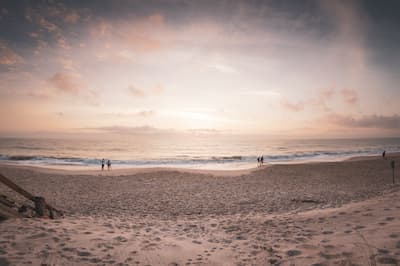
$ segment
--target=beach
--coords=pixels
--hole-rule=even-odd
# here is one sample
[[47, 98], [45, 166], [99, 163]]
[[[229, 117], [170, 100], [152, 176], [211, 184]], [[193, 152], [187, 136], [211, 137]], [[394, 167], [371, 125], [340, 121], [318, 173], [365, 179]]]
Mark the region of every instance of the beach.
[[[42, 196], [53, 206], [65, 212], [65, 217], [53, 220], [34, 218], [10, 219], [0, 223], [0, 265], [400, 265], [400, 172], [396, 169], [397, 183], [392, 185], [392, 171], [389, 161], [400, 159], [400, 154], [392, 154], [385, 160], [377, 156], [355, 158], [339, 162], [317, 162], [271, 165], [245, 170], [207, 170], [168, 168], [124, 169], [107, 171], [91, 170], [64, 170], [1, 164], [0, 172], [33, 194]], [[11, 197], [12, 193], [0, 184], [0, 192]]]

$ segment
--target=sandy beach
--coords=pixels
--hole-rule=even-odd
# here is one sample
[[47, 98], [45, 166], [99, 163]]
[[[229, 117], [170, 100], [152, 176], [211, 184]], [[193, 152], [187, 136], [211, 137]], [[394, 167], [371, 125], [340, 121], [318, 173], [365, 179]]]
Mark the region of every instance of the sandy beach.
[[[145, 169], [127, 169], [107, 171], [72, 171], [23, 166], [0, 165], [0, 172], [34, 194], [43, 196], [53, 206], [65, 212], [65, 217], [56, 220], [31, 218], [5, 220], [0, 223], [0, 265], [400, 265], [400, 173], [396, 168], [397, 184], [392, 184], [391, 158], [398, 161], [400, 155], [391, 155], [388, 161], [378, 157], [362, 157], [340, 162], [323, 162], [266, 166], [249, 170], [231, 171], [191, 170], [163, 168]], [[0, 185], [1, 193], [16, 199], [15, 194]]]

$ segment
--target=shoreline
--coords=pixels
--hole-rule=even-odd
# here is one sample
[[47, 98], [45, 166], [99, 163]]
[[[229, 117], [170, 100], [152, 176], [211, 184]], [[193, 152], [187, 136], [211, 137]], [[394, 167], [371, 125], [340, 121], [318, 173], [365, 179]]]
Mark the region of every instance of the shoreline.
[[[343, 158], [335, 160], [318, 160], [296, 161], [273, 163], [264, 162], [264, 165], [260, 166], [236, 169], [212, 169], [176, 167], [174, 166], [136, 167], [119, 167], [108, 170], [104, 170], [96, 169], [100, 167], [87, 166], [67, 167], [60, 166], [40, 165], [25, 164], [4, 162], [0, 162], [0, 166], [13, 167], [35, 170], [45, 173], [59, 173], [73, 175], [109, 175], [113, 176], [124, 175], [129, 175], [143, 173], [166, 172], [172, 172], [176, 171], [180, 172], [221, 176], [228, 176], [230, 175], [235, 176], [246, 175], [258, 170], [279, 165], [297, 165], [308, 164], [333, 163], [351, 161], [365, 161], [382, 159], [382, 156], [378, 155], [368, 155], [364, 156], [358, 156]], [[391, 157], [395, 158], [400, 156], [400, 152], [394, 153], [387, 153], [386, 160], [390, 160]]]

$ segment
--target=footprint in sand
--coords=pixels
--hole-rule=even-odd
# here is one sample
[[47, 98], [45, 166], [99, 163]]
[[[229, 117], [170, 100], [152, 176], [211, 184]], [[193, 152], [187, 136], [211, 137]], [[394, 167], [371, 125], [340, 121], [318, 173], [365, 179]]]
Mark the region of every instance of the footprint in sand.
[[342, 255], [346, 257], [351, 257], [353, 254], [353, 252], [348, 252], [344, 251], [343, 250]]
[[386, 217], [385, 220], [388, 221], [392, 221], [396, 218], [392, 217]]
[[356, 227], [355, 225], [354, 230], [364, 229], [365, 227], [366, 226], [359, 225], [357, 226]]
[[321, 258], [322, 257], [326, 259], [335, 259], [340, 257], [340, 254], [329, 254], [321, 251], [319, 254]]
[[378, 262], [382, 264], [398, 265], [398, 260], [394, 258], [390, 257], [380, 257], [382, 258], [378, 258]]
[[127, 239], [126, 238], [121, 236], [118, 236], [113, 239], [119, 242], [126, 242], [129, 240]]
[[378, 249], [378, 253], [383, 254], [389, 254], [389, 250], [385, 249]]
[[93, 255], [89, 252], [85, 251], [84, 251], [77, 251], [78, 256], [85, 257]]
[[301, 251], [299, 250], [289, 250], [286, 252], [287, 256], [291, 257], [293, 256], [297, 256], [301, 254]]

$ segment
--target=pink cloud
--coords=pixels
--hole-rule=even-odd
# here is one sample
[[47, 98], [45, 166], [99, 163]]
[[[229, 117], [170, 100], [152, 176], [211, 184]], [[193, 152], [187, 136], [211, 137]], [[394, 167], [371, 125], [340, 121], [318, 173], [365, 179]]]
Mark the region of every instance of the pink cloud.
[[327, 106], [328, 101], [332, 98], [335, 92], [335, 90], [331, 88], [327, 88], [329, 89], [324, 89], [318, 90], [317, 94], [313, 97], [311, 97], [303, 101], [300, 101], [296, 103], [292, 102], [285, 98], [284, 97], [281, 101], [281, 106], [289, 110], [298, 112], [303, 110], [307, 107], [309, 106], [318, 108], [322, 108], [323, 110], [328, 111], [329, 109]]
[[5, 44], [1, 42], [0, 43], [0, 65], [5, 65], [10, 66], [19, 64], [24, 62], [23, 58], [17, 54], [12, 50]]
[[330, 124], [334, 124], [339, 126], [353, 128], [369, 128], [392, 129], [400, 129], [400, 115], [396, 114], [390, 116], [380, 115], [365, 115], [358, 118], [354, 118], [353, 116], [350, 116], [338, 114], [331, 114], [325, 117], [325, 122]]
[[78, 94], [86, 90], [87, 90], [87, 85], [78, 74], [70, 72], [58, 72], [55, 74], [48, 80], [53, 87], [62, 92], [73, 94]]
[[129, 86], [128, 89], [128, 90], [133, 96], [138, 97], [145, 97], [151, 94], [155, 95], [162, 94], [165, 90], [163, 86], [159, 85], [158, 85], [146, 91], [146, 90], [133, 86]]
[[136, 97], [144, 97], [145, 95], [145, 91], [142, 89], [137, 88], [133, 86], [129, 86], [129, 88], [128, 89], [131, 94]]
[[341, 94], [342, 96], [344, 101], [349, 104], [356, 104], [358, 100], [358, 95], [356, 91], [352, 89], [343, 89], [341, 90]]
[[291, 102], [290, 101], [286, 99], [282, 99], [281, 102], [281, 106], [288, 110], [298, 112], [298, 111], [302, 111], [304, 109], [305, 105], [303, 102], [299, 102], [295, 103]]
[[158, 51], [166, 46], [167, 39], [171, 32], [167, 30], [164, 20], [164, 15], [157, 13], [132, 21], [125, 22], [117, 21], [100, 20], [93, 23], [89, 30], [90, 35], [98, 40], [97, 41], [108, 44], [113, 43], [121, 49], [126, 49], [138, 52], [145, 53]]
[[54, 32], [59, 29], [58, 28], [55, 24], [54, 24], [43, 17], [42, 18], [39, 14], [37, 18], [37, 23], [43, 28], [47, 30], [49, 32]]
[[57, 39], [57, 43], [58, 47], [62, 48], [63, 49], [70, 49], [70, 47], [67, 42], [65, 38], [61, 36]]
[[155, 86], [152, 90], [152, 92], [156, 94], [160, 94], [164, 92], [165, 91], [164, 87], [160, 86], [162, 85], [159, 85]]
[[70, 12], [64, 15], [64, 21], [68, 23], [74, 24], [78, 22], [80, 18], [80, 15], [75, 11], [70, 11]]
[[44, 41], [39, 39], [37, 42], [37, 45], [34, 51], [34, 54], [39, 55], [43, 49], [44, 49], [48, 46], [47, 42]]
[[78, 73], [69, 71], [71, 72], [58, 72], [56, 73], [46, 81], [51, 85], [52, 89], [51, 91], [44, 91], [45, 94], [49, 94], [49, 96], [56, 97], [60, 93], [62, 93], [80, 97], [87, 102], [94, 105], [100, 104], [97, 102], [98, 98], [96, 92], [91, 89], [82, 77]]

